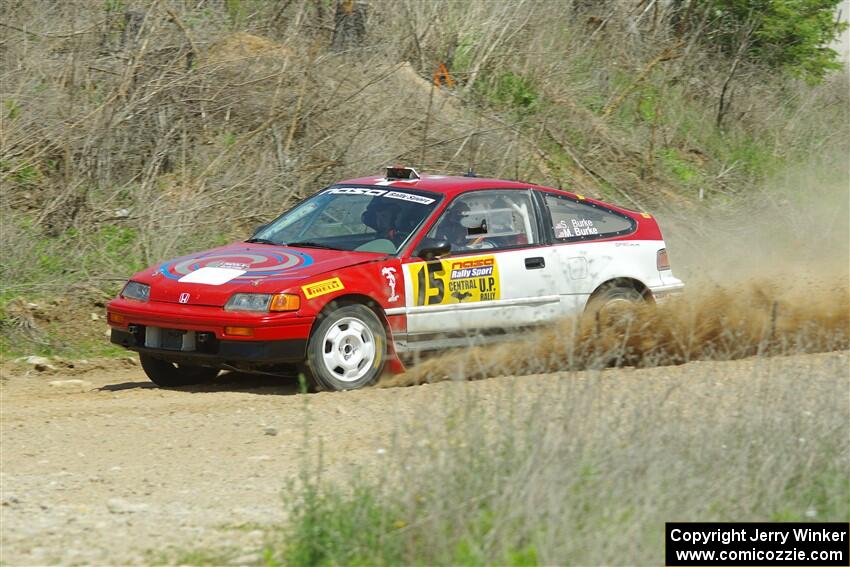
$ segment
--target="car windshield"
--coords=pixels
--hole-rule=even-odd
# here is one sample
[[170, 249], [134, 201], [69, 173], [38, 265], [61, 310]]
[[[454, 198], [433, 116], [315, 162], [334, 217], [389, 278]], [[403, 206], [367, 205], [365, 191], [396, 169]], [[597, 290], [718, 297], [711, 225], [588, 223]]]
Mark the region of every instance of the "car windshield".
[[435, 208], [440, 198], [437, 194], [416, 191], [377, 187], [354, 187], [334, 186], [307, 200], [256, 232], [249, 242], [395, 254]]

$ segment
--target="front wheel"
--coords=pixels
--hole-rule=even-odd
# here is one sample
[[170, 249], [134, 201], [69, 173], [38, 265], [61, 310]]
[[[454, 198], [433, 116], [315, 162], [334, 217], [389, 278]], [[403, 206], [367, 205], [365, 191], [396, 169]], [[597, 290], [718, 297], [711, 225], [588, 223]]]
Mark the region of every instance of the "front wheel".
[[318, 390], [349, 390], [361, 388], [375, 382], [382, 372], [386, 357], [386, 333], [382, 324], [377, 315], [370, 309], [363, 305], [356, 304], [342, 306], [331, 310], [329, 314], [323, 318], [313, 331], [307, 346], [307, 367]]
[[161, 387], [174, 387], [190, 385], [208, 382], [215, 378], [219, 372], [218, 369], [189, 365], [172, 363], [163, 359], [139, 353], [141, 365], [146, 374], [153, 383]]

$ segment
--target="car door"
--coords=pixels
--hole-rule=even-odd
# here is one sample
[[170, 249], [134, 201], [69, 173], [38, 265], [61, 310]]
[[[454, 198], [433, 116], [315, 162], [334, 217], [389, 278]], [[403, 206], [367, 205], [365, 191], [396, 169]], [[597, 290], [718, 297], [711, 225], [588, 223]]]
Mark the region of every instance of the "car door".
[[406, 299], [407, 327], [410, 340], [414, 341], [416, 336], [434, 333], [486, 332], [538, 323], [552, 317], [553, 305], [559, 302], [557, 271], [551, 247], [542, 242], [536, 203], [530, 190], [513, 189], [474, 190], [459, 195], [448, 206], [423, 240], [424, 244], [448, 241], [453, 249], [448, 256], [430, 261], [411, 259], [404, 267]]

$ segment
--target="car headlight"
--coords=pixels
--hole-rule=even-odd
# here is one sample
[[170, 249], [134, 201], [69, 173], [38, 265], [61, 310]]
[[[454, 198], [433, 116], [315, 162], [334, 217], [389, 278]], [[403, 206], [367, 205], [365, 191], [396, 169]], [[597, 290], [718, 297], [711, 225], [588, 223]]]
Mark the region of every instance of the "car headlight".
[[277, 294], [247, 293], [237, 293], [230, 297], [224, 307], [225, 310], [230, 311], [271, 312], [296, 311], [300, 308], [300, 296], [292, 294], [281, 293]]
[[124, 298], [145, 302], [149, 301], [150, 289], [150, 285], [134, 281], [128, 281], [120, 295]]

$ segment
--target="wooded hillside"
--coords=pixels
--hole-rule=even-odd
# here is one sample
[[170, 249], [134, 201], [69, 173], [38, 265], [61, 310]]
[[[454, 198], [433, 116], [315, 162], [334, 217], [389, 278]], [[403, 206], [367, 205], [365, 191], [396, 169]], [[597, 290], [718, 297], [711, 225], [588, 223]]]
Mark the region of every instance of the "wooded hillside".
[[837, 0], [606, 0], [433, 2], [417, 0], [154, 0], [5, 0], [0, 6], [0, 179], [3, 253], [0, 275], [4, 346], [34, 340], [47, 349], [60, 346], [34, 327], [25, 302], [85, 293], [97, 304], [134, 270], [179, 254], [244, 237], [256, 226], [333, 181], [377, 172], [387, 164], [409, 164], [431, 173], [476, 173], [563, 187], [632, 207], [684, 211], [740, 207], [752, 193], [796, 165], [832, 172], [845, 184], [850, 146], [847, 72], [826, 46], [843, 28], [834, 22]]

